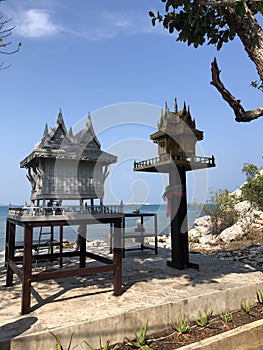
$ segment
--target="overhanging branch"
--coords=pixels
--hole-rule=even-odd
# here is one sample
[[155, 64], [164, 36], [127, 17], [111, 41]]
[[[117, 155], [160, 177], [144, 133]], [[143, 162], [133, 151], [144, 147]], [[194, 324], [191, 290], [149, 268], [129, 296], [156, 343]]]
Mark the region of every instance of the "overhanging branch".
[[209, 83], [212, 84], [218, 90], [222, 97], [229, 105], [233, 110], [235, 114], [236, 118], [234, 119], [238, 122], [248, 122], [263, 116], [263, 107], [260, 107], [254, 110], [246, 111], [244, 109], [240, 102], [240, 100], [236, 99], [225, 87], [220, 78], [220, 71], [217, 64], [216, 58], [215, 57], [212, 63], [211, 62], [212, 81]]

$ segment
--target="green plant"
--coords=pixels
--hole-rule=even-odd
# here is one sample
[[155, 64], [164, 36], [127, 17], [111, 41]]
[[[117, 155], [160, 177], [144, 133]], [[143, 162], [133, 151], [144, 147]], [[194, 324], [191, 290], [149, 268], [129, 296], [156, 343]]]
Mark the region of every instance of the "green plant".
[[241, 305], [242, 310], [248, 314], [250, 313], [251, 308], [251, 304], [249, 300], [242, 302]]
[[134, 348], [140, 349], [143, 350], [150, 349], [150, 348], [147, 344], [147, 339], [148, 339], [147, 335], [148, 325], [148, 318], [144, 327], [141, 321], [140, 324], [139, 333], [137, 332], [135, 323], [133, 320], [133, 327], [135, 338], [135, 340], [130, 340], [129, 338], [125, 337], [125, 338], [128, 342], [128, 344]]
[[261, 291], [257, 291], [257, 298], [259, 303], [262, 304], [263, 304], [263, 293]]
[[178, 320], [178, 322], [172, 321], [171, 327], [179, 333], [179, 335], [181, 335], [187, 333], [190, 327], [184, 319], [183, 319], [182, 315], [181, 311]]
[[220, 190], [216, 191], [212, 190], [210, 192], [210, 198], [208, 202], [203, 206], [203, 210], [206, 214], [210, 216], [211, 226], [211, 233], [215, 235], [219, 234], [225, 229], [233, 225], [238, 219], [238, 213], [236, 209], [235, 210], [235, 205], [238, 201], [237, 197], [229, 192], [230, 191], [226, 190]]
[[[99, 350], [109, 350], [110, 348], [110, 342], [111, 341], [107, 340], [103, 347], [101, 337], [100, 339], [100, 345]], [[92, 350], [97, 350], [89, 344], [85, 339], [83, 342], [83, 343], [88, 346], [89, 349]], [[118, 350], [119, 346], [118, 348], [118, 345], [115, 345], [113, 349], [112, 347], [112, 350]]]
[[244, 163], [242, 170], [242, 172], [246, 174], [247, 180], [248, 180], [252, 179], [257, 173], [258, 175], [258, 167], [255, 165], [251, 163]]
[[204, 315], [203, 315], [201, 311], [198, 312], [199, 318], [200, 319], [196, 319], [196, 324], [200, 326], [201, 327], [208, 327], [213, 323], [209, 322], [209, 319], [212, 315], [212, 311], [208, 312], [206, 311]]
[[232, 320], [232, 314], [230, 313], [221, 313], [220, 315], [220, 319], [225, 323], [231, 322]]
[[[54, 333], [50, 332], [52, 336], [56, 339], [56, 350], [63, 350], [63, 348], [59, 339]], [[71, 346], [72, 342], [74, 331], [71, 335], [70, 341], [68, 346], [67, 349], [68, 350], [72, 349], [71, 348]]]
[[248, 179], [247, 183], [243, 185], [241, 189], [242, 191], [242, 199], [250, 201], [250, 203], [260, 210], [263, 210], [263, 175], [257, 174], [256, 176], [250, 179]]

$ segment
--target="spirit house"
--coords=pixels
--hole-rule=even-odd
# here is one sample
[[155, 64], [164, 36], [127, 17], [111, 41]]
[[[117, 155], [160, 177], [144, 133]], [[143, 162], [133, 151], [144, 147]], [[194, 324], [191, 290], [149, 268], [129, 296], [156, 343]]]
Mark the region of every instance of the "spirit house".
[[[56, 126], [49, 131], [46, 125], [41, 141], [35, 146], [33, 151], [20, 163], [20, 168], [27, 168], [27, 176], [31, 185], [31, 205], [29, 209], [25, 203], [23, 207], [15, 208], [10, 205], [6, 225], [6, 248], [5, 252], [6, 274], [6, 287], [12, 286], [14, 272], [22, 280], [21, 307], [21, 314], [28, 314], [31, 310], [31, 287], [33, 282], [53, 279], [80, 276], [109, 272], [113, 273], [113, 289], [116, 296], [122, 294], [122, 260], [121, 229], [124, 216], [121, 206], [111, 205], [103, 206], [104, 183], [107, 176], [109, 165], [117, 161], [117, 157], [101, 150], [101, 146], [94, 132], [90, 115], [87, 119], [86, 126], [74, 135], [72, 129], [66, 130], [61, 110], [58, 115]], [[87, 250], [86, 240], [88, 225], [108, 224], [113, 237], [112, 251], [113, 257], [106, 257]], [[64, 249], [63, 245], [65, 228], [71, 225], [78, 226], [77, 249]], [[69, 269], [63, 262], [65, 258], [69, 259], [73, 257], [79, 258], [79, 266], [75, 265]], [[48, 271], [42, 269], [44, 263], [48, 269], [49, 262], [59, 263], [59, 268], [52, 268]], [[18, 242], [17, 227], [23, 227], [23, 240]], [[93, 259], [101, 263], [96, 266], [89, 264]], [[23, 249], [23, 255], [17, 253]], [[101, 202], [94, 205], [94, 200]], [[64, 200], [71, 203], [62, 204]], [[79, 204], [74, 203], [77, 199]]]
[[169, 266], [184, 269], [188, 267], [199, 267], [189, 262], [188, 239], [187, 212], [186, 187], [186, 171], [211, 167], [215, 167], [215, 161], [214, 157], [204, 157], [196, 155], [196, 143], [203, 139], [203, 132], [196, 128], [196, 124], [185, 104], [182, 110], [178, 111], [176, 99], [175, 101], [174, 111], [170, 111], [166, 103], [165, 109], [161, 114], [160, 120], [158, 124], [158, 130], [149, 137], [158, 145], [158, 157], [145, 160], [138, 162], [134, 161], [134, 171], [159, 172], [169, 174], [169, 183], [164, 194], [168, 201], [168, 213], [171, 218], [171, 231], [172, 259], [168, 263]]

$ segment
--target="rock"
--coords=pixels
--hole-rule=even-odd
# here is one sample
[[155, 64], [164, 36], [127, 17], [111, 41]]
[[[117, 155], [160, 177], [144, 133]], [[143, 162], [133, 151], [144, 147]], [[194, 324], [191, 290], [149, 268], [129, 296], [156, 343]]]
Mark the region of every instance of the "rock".
[[219, 243], [219, 240], [218, 236], [210, 234], [203, 236], [199, 238], [199, 243], [202, 245], [211, 245], [209, 246], [213, 245], [213, 246]]
[[234, 205], [235, 210], [240, 214], [238, 215], [243, 215], [247, 213], [247, 212], [251, 210], [251, 203], [248, 201], [241, 201], [243, 202], [238, 202], [238, 203]]
[[105, 245], [105, 242], [101, 240], [94, 240], [90, 241], [87, 241], [86, 244], [88, 246], [92, 246], [97, 247], [103, 245]]
[[240, 224], [237, 223], [232, 226], [222, 231], [219, 235], [219, 237], [223, 242], [228, 243], [234, 240], [243, 236], [244, 234], [242, 227]]
[[198, 229], [194, 228], [193, 228], [188, 231], [188, 237], [190, 242], [195, 243], [199, 243], [199, 239], [202, 235], [200, 231]]
[[262, 256], [258, 257], [256, 256], [254, 260], [256, 264], [263, 264], [263, 257]]
[[204, 216], [199, 218], [195, 220], [193, 227], [193, 228], [188, 231], [189, 235], [193, 237], [194, 240], [196, 237], [200, 237], [211, 233], [212, 229], [211, 217], [208, 215]]
[[211, 228], [211, 217], [209, 215], [205, 215], [205, 216], [200, 217], [195, 220], [193, 228], [200, 227]]

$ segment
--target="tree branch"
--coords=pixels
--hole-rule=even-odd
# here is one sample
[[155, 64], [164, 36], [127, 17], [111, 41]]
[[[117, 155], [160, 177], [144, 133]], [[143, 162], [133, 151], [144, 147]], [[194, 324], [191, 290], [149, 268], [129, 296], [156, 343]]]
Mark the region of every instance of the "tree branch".
[[200, 5], [207, 6], [216, 7], [220, 8], [221, 7], [225, 7], [229, 6], [232, 7], [237, 0], [214, 0], [216, 1], [210, 0], [199, 0], [197, 1]]
[[216, 58], [215, 57], [212, 63], [211, 62], [212, 81], [209, 83], [214, 86], [216, 86], [215, 87], [221, 95], [222, 97], [229, 105], [233, 110], [236, 117], [235, 120], [238, 122], [248, 122], [263, 116], [263, 107], [260, 107], [254, 110], [246, 111], [244, 109], [240, 102], [242, 102], [241, 101], [235, 98], [225, 87], [220, 78], [220, 71], [217, 64]]

